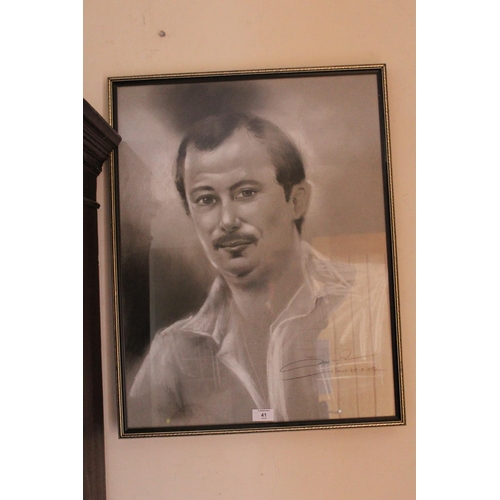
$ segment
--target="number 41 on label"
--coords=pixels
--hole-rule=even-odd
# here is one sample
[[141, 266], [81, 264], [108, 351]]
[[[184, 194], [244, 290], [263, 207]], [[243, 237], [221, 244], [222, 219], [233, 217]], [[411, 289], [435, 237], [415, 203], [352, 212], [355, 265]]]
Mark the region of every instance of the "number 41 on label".
[[272, 409], [256, 409], [252, 410], [252, 421], [274, 421], [274, 410]]

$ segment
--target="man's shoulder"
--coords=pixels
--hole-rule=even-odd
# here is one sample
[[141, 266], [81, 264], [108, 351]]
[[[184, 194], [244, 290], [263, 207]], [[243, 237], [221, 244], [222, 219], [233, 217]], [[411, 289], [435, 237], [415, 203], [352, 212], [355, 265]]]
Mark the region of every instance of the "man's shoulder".
[[167, 327], [160, 329], [156, 334], [151, 344], [151, 348], [150, 350], [152, 353], [159, 349], [163, 352], [166, 348], [174, 351], [194, 348], [213, 339], [210, 335], [204, 332], [197, 331], [191, 327], [194, 316], [191, 316], [180, 320]]
[[373, 262], [367, 261], [363, 262], [353, 263], [355, 271], [355, 276], [354, 285], [360, 284], [376, 286], [387, 286], [388, 276], [388, 268], [386, 264], [382, 262]]
[[361, 322], [366, 321], [368, 325], [372, 323], [373, 318], [388, 318], [389, 312], [389, 279], [386, 264], [377, 262], [352, 263], [355, 270], [355, 278], [349, 291], [344, 300], [336, 312], [337, 317], [344, 317], [346, 321], [351, 322], [354, 320]]
[[168, 326], [161, 328], [156, 332], [155, 339], [158, 338], [164, 341], [175, 337], [183, 332], [185, 325], [189, 323], [193, 316], [189, 316], [189, 317], [181, 319]]
[[211, 358], [216, 350], [212, 336], [194, 331], [186, 327], [192, 318], [187, 318], [178, 321], [169, 326], [159, 330], [155, 335], [148, 351], [142, 362], [141, 367], [134, 381], [131, 391], [132, 396], [143, 393], [149, 385], [165, 385], [172, 384], [181, 373], [190, 372], [194, 370], [193, 366], [201, 359]]

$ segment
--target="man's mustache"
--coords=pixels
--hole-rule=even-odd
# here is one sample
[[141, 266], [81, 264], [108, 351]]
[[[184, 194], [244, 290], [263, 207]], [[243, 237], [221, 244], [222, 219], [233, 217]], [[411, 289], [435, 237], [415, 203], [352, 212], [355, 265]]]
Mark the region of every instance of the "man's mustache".
[[220, 248], [229, 248], [247, 244], [256, 244], [258, 240], [255, 236], [250, 234], [233, 233], [223, 235], [213, 241], [213, 247], [217, 250]]

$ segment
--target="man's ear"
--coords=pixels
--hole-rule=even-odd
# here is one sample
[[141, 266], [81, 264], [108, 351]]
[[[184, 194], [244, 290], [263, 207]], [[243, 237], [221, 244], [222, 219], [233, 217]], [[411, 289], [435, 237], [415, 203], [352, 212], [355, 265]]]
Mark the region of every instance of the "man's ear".
[[311, 185], [306, 181], [302, 181], [302, 182], [293, 186], [290, 197], [291, 203], [292, 201], [295, 220], [297, 220], [304, 217], [309, 207], [311, 192]]

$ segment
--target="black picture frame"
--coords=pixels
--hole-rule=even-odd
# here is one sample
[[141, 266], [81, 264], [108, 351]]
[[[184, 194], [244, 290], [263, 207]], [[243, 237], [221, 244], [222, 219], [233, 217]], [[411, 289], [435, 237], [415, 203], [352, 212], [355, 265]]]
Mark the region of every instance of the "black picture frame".
[[[394, 209], [393, 204], [386, 66], [382, 64], [117, 77], [108, 78], [110, 122], [123, 139], [111, 159], [112, 236], [119, 437], [146, 437], [400, 425], [405, 423]], [[211, 299], [210, 287], [220, 274], [208, 261], [174, 183], [176, 159], [183, 136], [192, 125], [210, 116], [231, 113], [262, 118], [277, 126], [296, 144], [305, 165], [306, 179], [312, 186], [312, 196], [300, 238], [340, 271], [341, 281], [352, 271], [352, 278], [334, 311], [328, 310], [322, 320], [330, 325], [312, 336], [315, 352], [289, 359], [271, 376], [269, 347], [267, 347], [267, 402], [270, 407], [275, 393], [298, 400], [296, 414], [277, 409], [278, 419], [269, 421], [268, 409], [274, 418], [274, 408], [254, 406], [262, 419], [246, 407], [244, 421], [228, 405], [246, 406], [248, 393], [235, 392], [223, 398], [220, 379], [212, 393], [222, 401], [215, 406], [216, 417], [199, 409], [196, 418], [180, 417], [181, 409], [172, 418], [170, 409], [162, 417], [162, 397], [172, 397], [179, 409], [190, 396], [201, 405], [181, 377], [173, 359], [192, 357], [182, 350], [168, 355], [174, 344], [150, 347], [158, 332], [167, 330], [166, 336], [180, 335], [176, 326], [184, 317], [206, 317], [200, 310]], [[131, 397], [131, 386], [140, 378], [139, 387], [159, 386], [163, 388]], [[160, 358], [165, 371], [144, 360], [151, 348]], [[304, 378], [301, 399], [289, 387]], [[223, 336], [210, 362], [219, 366]], [[236, 375], [238, 389], [249, 373], [249, 369]], [[287, 335], [305, 343], [291, 325]], [[278, 352], [293, 349], [283, 341]], [[198, 384], [212, 379], [196, 375]], [[214, 411], [214, 401], [205, 403]], [[202, 366], [198, 358], [193, 366]]]

